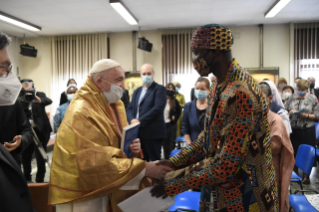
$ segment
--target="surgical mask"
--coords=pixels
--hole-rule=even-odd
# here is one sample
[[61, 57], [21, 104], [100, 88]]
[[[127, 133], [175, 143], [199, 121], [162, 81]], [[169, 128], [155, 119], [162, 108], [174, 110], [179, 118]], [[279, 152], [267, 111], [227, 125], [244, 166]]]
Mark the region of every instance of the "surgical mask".
[[175, 94], [175, 92], [171, 90], [167, 90], [167, 92], [166, 90], [167, 96], [173, 97]]
[[307, 92], [308, 91], [299, 92], [301, 91], [295, 90], [298, 95], [300, 96], [304, 96]]
[[292, 94], [293, 93], [287, 92], [283, 92], [283, 99], [285, 99], [289, 98]]
[[202, 90], [195, 90], [194, 94], [196, 98], [200, 100], [204, 100], [207, 96], [207, 92]]
[[72, 99], [74, 95], [74, 94], [67, 94], [67, 98], [70, 103]]
[[280, 84], [279, 87], [282, 91], [283, 89], [283, 88], [287, 85], [283, 84]]
[[176, 87], [175, 88], [176, 92], [179, 92], [180, 88]]
[[9, 76], [3, 77], [5, 76], [0, 77], [0, 106], [4, 106], [13, 105], [16, 101], [16, 100], [19, 95], [22, 86], [19, 80], [13, 72], [11, 72], [7, 75]]
[[123, 94], [124, 90], [120, 87], [114, 84], [112, 84], [108, 82], [103, 80], [105, 82], [111, 85], [111, 88], [109, 92], [103, 91], [103, 94], [105, 98], [109, 104], [114, 103], [115, 103], [120, 100]]
[[310, 85], [310, 89], [314, 89], [315, 85], [315, 83], [311, 83]]
[[151, 76], [142, 76], [142, 80], [144, 85], [150, 85], [153, 81], [153, 77]]

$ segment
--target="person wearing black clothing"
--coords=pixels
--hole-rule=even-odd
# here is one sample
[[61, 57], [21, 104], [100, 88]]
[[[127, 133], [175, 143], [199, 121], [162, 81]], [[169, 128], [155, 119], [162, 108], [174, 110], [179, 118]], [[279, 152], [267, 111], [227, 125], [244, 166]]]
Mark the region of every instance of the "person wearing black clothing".
[[176, 123], [179, 118], [181, 114], [181, 108], [178, 101], [175, 97], [176, 91], [175, 92], [175, 87], [173, 83], [168, 83], [166, 87], [167, 97], [167, 102], [164, 111], [164, 119], [166, 126], [167, 132], [167, 136], [164, 141], [163, 145], [164, 151], [164, 155], [165, 159], [168, 159], [171, 151], [174, 149], [176, 136], [176, 131], [177, 127]]
[[[32, 142], [32, 136], [33, 136], [30, 125], [24, 113], [20, 102], [15, 100], [21, 88], [18, 78], [11, 71], [13, 67], [6, 49], [10, 42], [10, 38], [4, 33], [0, 32], [0, 87], [3, 88], [11, 94], [7, 96], [7, 99], [3, 98], [3, 94], [0, 98], [0, 141], [1, 139], [0, 149], [0, 212], [14, 212], [18, 211], [29, 212], [34, 212], [32, 202], [28, 187], [18, 163], [20, 161], [19, 154]], [[8, 143], [6, 142], [14, 140], [14, 143]]]
[[[64, 103], [68, 102], [67, 96], [65, 91], [61, 93], [60, 101], [60, 105], [64, 104]], [[67, 88], [70, 84], [74, 84], [77, 85], [76, 81], [74, 80], [76, 79], [71, 79], [73, 78], [69, 79], [67, 83]]]
[[[37, 92], [35, 98], [35, 102], [30, 103], [28, 108], [31, 112], [31, 117], [29, 119], [35, 132], [38, 137], [40, 142], [41, 142], [44, 149], [46, 151], [48, 142], [50, 138], [50, 134], [52, 130], [50, 123], [45, 110], [45, 107], [51, 104], [52, 100], [46, 97], [45, 93], [41, 92]], [[27, 181], [31, 181], [31, 165], [32, 155], [34, 151], [36, 157], [38, 170], [36, 176], [36, 182], [44, 182], [44, 178], [46, 170], [45, 166], [45, 162], [37, 147], [32, 142], [22, 155], [22, 161], [24, 170], [24, 174]], [[26, 90], [30, 89], [33, 85], [29, 81], [21, 80], [23, 88]], [[29, 113], [26, 110], [25, 113]]]
[[127, 89], [125, 89], [121, 98], [122, 102], [124, 103], [125, 109], [127, 108], [130, 102], [129, 100], [130, 96], [129, 98], [129, 93]]

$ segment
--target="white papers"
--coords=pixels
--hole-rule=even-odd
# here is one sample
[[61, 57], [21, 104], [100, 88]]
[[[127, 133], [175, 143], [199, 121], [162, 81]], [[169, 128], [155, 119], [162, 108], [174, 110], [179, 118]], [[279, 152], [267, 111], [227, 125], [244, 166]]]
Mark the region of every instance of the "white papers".
[[169, 196], [163, 200], [161, 196], [160, 198], [152, 197], [150, 191], [153, 187], [148, 187], [132, 196], [120, 203], [118, 205], [123, 212], [151, 212], [149, 211], [155, 212], [159, 212], [170, 207], [170, 206], [174, 204], [174, 203], [173, 199]]

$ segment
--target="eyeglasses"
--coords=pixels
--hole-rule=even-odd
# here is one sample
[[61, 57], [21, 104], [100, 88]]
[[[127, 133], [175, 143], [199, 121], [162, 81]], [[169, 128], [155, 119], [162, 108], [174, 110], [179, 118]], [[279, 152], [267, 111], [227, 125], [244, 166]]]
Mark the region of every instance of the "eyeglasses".
[[12, 62], [9, 66], [6, 66], [0, 65], [0, 68], [6, 69], [5, 70], [7, 74], [6, 76], [7, 78], [9, 74], [12, 70], [13, 66]]

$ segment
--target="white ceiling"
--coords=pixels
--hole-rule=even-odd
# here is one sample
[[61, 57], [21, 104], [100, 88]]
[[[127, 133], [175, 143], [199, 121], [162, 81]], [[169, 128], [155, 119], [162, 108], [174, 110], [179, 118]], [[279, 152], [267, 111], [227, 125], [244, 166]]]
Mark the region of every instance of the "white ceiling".
[[[293, 0], [281, 11], [274, 18], [268, 19], [264, 18], [264, 14], [276, 0], [123, 0], [124, 3], [137, 19], [142, 30], [152, 30], [166, 28], [177, 28], [194, 27], [210, 23], [216, 23], [226, 25], [243, 25], [274, 24], [294, 22], [307, 22], [319, 20], [319, 0]], [[109, 0], [0, 0], [0, 11], [4, 12], [11, 15], [36, 25], [42, 27], [42, 31], [38, 32], [32, 32], [21, 29], [0, 21], [0, 30], [14, 36], [23, 37], [23, 33], [28, 37], [32, 36], [92, 33], [99, 32], [114, 32], [138, 30], [138, 26], [130, 26], [109, 4]]]

